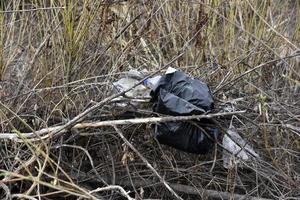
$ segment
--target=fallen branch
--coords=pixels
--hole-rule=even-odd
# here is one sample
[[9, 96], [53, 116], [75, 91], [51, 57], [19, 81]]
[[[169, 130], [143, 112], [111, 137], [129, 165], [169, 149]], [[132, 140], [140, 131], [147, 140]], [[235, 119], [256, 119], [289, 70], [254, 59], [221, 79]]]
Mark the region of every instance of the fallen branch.
[[[112, 120], [96, 122], [92, 122], [78, 123], [73, 126], [72, 129], [96, 128], [107, 126], [125, 125], [130, 124], [143, 124], [158, 123], [174, 121], [184, 121], [204, 119], [230, 115], [241, 114], [247, 111], [238, 111], [236, 112], [227, 112], [211, 114], [198, 115], [186, 116], [175, 116], [159, 117], [139, 118], [119, 120]], [[60, 125], [62, 126], [58, 126], [41, 129], [41, 130], [29, 133], [22, 133], [22, 137], [27, 138], [25, 139], [35, 138], [35, 140], [44, 139], [49, 138], [47, 137], [53, 136], [59, 131], [60, 133], [65, 132], [68, 130], [64, 125]], [[0, 133], [0, 139], [8, 139], [18, 141], [22, 141], [17, 133]]]
[[181, 116], [175, 116], [159, 117], [139, 118], [130, 119], [118, 120], [113, 120], [96, 122], [86, 123], [80, 123], [75, 125], [74, 128], [80, 129], [85, 128], [94, 128], [106, 126], [122, 125], [135, 124], [139, 124], [158, 123], [174, 121], [184, 121], [207, 118], [205, 119], [216, 117], [229, 115], [240, 114], [245, 113], [245, 111], [238, 111], [236, 112], [229, 112], [221, 113], [209, 114], [201, 115]]
[[[206, 197], [208, 197], [208, 199], [221, 199], [225, 200], [234, 199], [238, 199], [257, 200], [271, 200], [265, 198], [255, 197], [245, 194], [244, 195], [240, 194], [225, 192], [223, 192], [215, 190], [203, 189], [200, 187], [196, 187], [182, 184], [172, 183], [168, 183], [172, 189], [173, 188], [176, 191], [182, 193], [192, 195], [200, 195]], [[141, 181], [137, 180], [134, 180], [133, 184], [134, 183], [136, 187], [142, 187], [157, 186], [161, 184], [162, 183], [154, 183], [150, 181], [145, 180]], [[118, 184], [129, 187], [133, 185], [128, 181], [122, 181]]]
[[171, 187], [176, 191], [181, 192], [187, 194], [197, 195], [201, 194], [205, 196], [209, 197], [209, 199], [238, 199], [257, 200], [271, 200], [269, 199], [261, 198], [257, 197], [253, 197], [249, 195], [242, 195], [233, 193], [216, 191], [217, 190], [205, 190], [201, 188], [196, 188], [191, 186], [180, 184], [170, 184]]
[[[240, 194], [225, 192], [214, 190], [208, 189], [204, 189], [200, 187], [198, 187], [182, 184], [176, 183], [172, 183], [168, 181], [165, 182], [175, 191], [185, 194], [195, 195], [200, 196], [204, 196], [208, 198], [209, 199], [221, 199], [225, 200], [234, 199], [260, 200], [271, 200], [266, 198], [256, 197], [250, 195], [244, 194]], [[132, 184], [136, 187], [148, 188], [153, 187], [161, 186], [162, 182], [156, 182], [138, 178], [133, 178], [132, 182], [128, 180], [116, 180], [116, 184], [123, 187], [133, 187]], [[99, 180], [98, 179], [98, 178], [93, 176], [93, 174], [84, 173], [80, 171], [78, 171], [77, 176], [71, 177], [75, 179], [89, 179], [90, 184], [97, 184]], [[62, 174], [58, 174], [63, 177], [64, 175]]]

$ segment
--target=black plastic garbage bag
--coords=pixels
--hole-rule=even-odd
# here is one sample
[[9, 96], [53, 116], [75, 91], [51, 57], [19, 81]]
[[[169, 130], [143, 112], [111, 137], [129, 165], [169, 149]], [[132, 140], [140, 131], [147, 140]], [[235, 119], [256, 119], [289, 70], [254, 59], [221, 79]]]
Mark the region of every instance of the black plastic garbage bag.
[[[213, 98], [208, 86], [206, 84], [199, 80], [188, 77], [185, 73], [176, 70], [175, 72], [163, 75], [154, 89], [151, 93], [152, 101], [154, 104], [153, 111], [158, 113], [176, 116], [193, 115], [199, 115], [212, 110], [214, 106]], [[187, 152], [201, 154], [207, 153], [212, 147], [219, 134], [219, 130], [212, 126], [213, 124], [210, 120], [204, 119], [203, 121], [195, 120], [191, 122], [167, 122], [156, 125], [155, 132], [156, 137], [159, 142]]]

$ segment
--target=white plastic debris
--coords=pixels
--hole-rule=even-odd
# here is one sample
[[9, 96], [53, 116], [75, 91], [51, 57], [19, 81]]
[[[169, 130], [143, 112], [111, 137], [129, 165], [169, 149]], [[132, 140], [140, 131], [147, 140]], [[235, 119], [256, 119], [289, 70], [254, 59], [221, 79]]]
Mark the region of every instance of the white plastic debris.
[[144, 81], [144, 85], [153, 90], [155, 89], [161, 77], [162, 76], [154, 76], [156, 77], [149, 78]]
[[248, 161], [255, 158], [259, 158], [259, 156], [250, 145], [247, 144], [237, 132], [235, 128], [232, 126], [228, 128], [227, 132], [228, 133], [224, 135], [223, 140], [223, 148], [224, 146], [223, 153], [223, 164], [224, 168], [228, 169], [233, 167], [238, 164], [241, 161], [239, 160]]
[[[131, 90], [125, 93], [125, 96], [129, 98], [150, 98], [150, 90], [142, 84], [137, 86]], [[131, 88], [138, 83], [139, 83], [139, 80], [137, 79], [131, 78], [127, 77], [129, 78], [122, 78], [119, 80], [113, 83], [114, 88], [119, 92], [125, 91]]]
[[[153, 90], [155, 89], [159, 81], [162, 76], [161, 75], [157, 75], [159, 76], [156, 76], [149, 78], [144, 81], [144, 85], [148, 87]], [[177, 69], [170, 67], [166, 70], [166, 73], [164, 74], [169, 74], [174, 72], [178, 70]]]
[[143, 79], [148, 73], [149, 72], [145, 69], [144, 69], [140, 71], [134, 70], [130, 70], [121, 76], [121, 78], [130, 78], [134, 79], [139, 80]]
[[[144, 69], [144, 70], [139, 71], [135, 70], [131, 70], [121, 75], [119, 80], [113, 83], [114, 89], [116, 93], [128, 90], [145, 78], [145, 77], [148, 73], [148, 71]], [[155, 89], [155, 88], [159, 81], [162, 75], [158, 75], [153, 77], [148, 78], [141, 84], [137, 86], [129, 91], [125, 93], [125, 97], [131, 99], [150, 99], [150, 91]], [[177, 71], [175, 68], [169, 67], [166, 72], [166, 74], [171, 73]], [[127, 105], [125, 104], [117, 104], [120, 106], [124, 107]], [[114, 99], [117, 100], [124, 99], [124, 97]]]
[[135, 70], [131, 70], [127, 72], [126, 72], [120, 76], [120, 79], [112, 84], [113, 86], [113, 93], [117, 93], [125, 91], [129, 89], [131, 89], [130, 91], [126, 92], [124, 96], [120, 96], [114, 99], [115, 104], [119, 107], [125, 108], [129, 105], [139, 106], [145, 103], [149, 102], [151, 89], [142, 84], [139, 85], [134, 88], [132, 88], [133, 86], [137, 84], [148, 74], [148, 70], [141, 70], [139, 71]]
[[165, 74], [169, 74], [177, 71], [177, 69], [171, 67], [167, 67], [169, 68], [167, 69]]

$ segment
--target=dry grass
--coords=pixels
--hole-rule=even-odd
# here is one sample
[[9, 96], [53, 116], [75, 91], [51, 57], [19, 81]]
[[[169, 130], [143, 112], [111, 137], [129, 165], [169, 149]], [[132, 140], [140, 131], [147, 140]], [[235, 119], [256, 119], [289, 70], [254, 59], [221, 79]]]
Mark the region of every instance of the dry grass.
[[[171, 199], [175, 198], [163, 185], [159, 185], [157, 175], [145, 165], [144, 159], [158, 172], [183, 199], [208, 198], [214, 191], [227, 192], [226, 198], [233, 198], [234, 193], [273, 199], [297, 199], [300, 195], [299, 183], [300, 119], [300, 57], [299, 53], [300, 33], [300, 0], [283, 1], [275, 0], [247, 0], [149, 1], [145, 0], [117, 1], [67, 0], [63, 1], [41, 0], [1, 0], [0, 23], [0, 107], [1, 133], [14, 132], [22, 138], [22, 142], [0, 139], [0, 199], [117, 199], [133, 197], [137, 199]], [[119, 129], [141, 155], [143, 159], [127, 146], [113, 128], [99, 128], [70, 131], [57, 137], [49, 138], [36, 142], [23, 137], [22, 133], [57, 125], [64, 124], [91, 106], [93, 101], [99, 102], [110, 95], [111, 84], [123, 72], [132, 68], [140, 70], [145, 68], [153, 73], [181, 53], [184, 54], [171, 65], [191, 75], [204, 80], [210, 85], [216, 100], [216, 112], [220, 111], [227, 105], [233, 105], [236, 110], [248, 110], [245, 114], [236, 115], [232, 118], [221, 117], [216, 119], [225, 130], [231, 122], [238, 128], [240, 134], [253, 145], [261, 157], [258, 163], [245, 163], [246, 169], [234, 168], [226, 171], [222, 166], [221, 148], [205, 156], [190, 155], [158, 144], [153, 138], [153, 129], [148, 125], [124, 125]], [[85, 121], [97, 121], [119, 118], [120, 111], [108, 103], [87, 116]], [[174, 184], [188, 185], [190, 190], [184, 190]], [[140, 110], [142, 117], [150, 115]]]

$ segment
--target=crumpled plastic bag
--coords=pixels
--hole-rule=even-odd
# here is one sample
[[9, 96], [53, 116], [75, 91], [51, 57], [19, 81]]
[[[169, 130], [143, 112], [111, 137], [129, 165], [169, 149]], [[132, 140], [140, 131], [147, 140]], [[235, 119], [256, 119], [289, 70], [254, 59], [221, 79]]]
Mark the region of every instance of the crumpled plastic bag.
[[[209, 88], [205, 83], [197, 79], [189, 77], [184, 73], [180, 71], [173, 71], [162, 76], [156, 86], [151, 92], [150, 94], [152, 98], [151, 100], [154, 104], [153, 111], [158, 113], [175, 116], [198, 115], [211, 111], [213, 109], [214, 105], [213, 97]], [[212, 148], [215, 141], [219, 134], [218, 129], [214, 127], [212, 122], [206, 118], [202, 120], [192, 120], [192, 122], [168, 122], [155, 125], [155, 136], [159, 142], [187, 152], [199, 154], [205, 154]]]
[[[136, 70], [131, 70], [127, 72], [122, 76], [121, 76], [119, 80], [115, 82], [113, 82], [114, 90], [117, 92], [121, 92], [127, 90], [131, 88], [142, 80], [145, 77], [145, 73], [147, 72], [140, 72]], [[131, 90], [127, 92], [126, 92], [125, 96], [129, 98], [150, 98], [150, 89], [145, 86], [141, 84]]]
[[[257, 158], [259, 158], [259, 156], [249, 144], [247, 144], [245, 140], [237, 133], [236, 129], [232, 126], [230, 126], [227, 131], [227, 134], [224, 135], [222, 144], [224, 148], [222, 157], [223, 159], [223, 164], [224, 168], [228, 169], [231, 168], [240, 163], [240, 160], [247, 161]], [[243, 147], [243, 149], [240, 148]]]
[[[122, 78], [116, 82], [113, 83], [114, 88], [116, 91], [117, 92], [121, 92], [127, 90], [131, 88], [138, 83], [139, 83], [139, 80], [133, 78], [129, 78], [129, 77], [127, 78]], [[125, 93], [125, 97], [130, 98], [150, 98], [149, 93], [150, 95], [150, 91], [149, 88], [145, 87], [145, 86], [140, 84], [133, 89]]]

